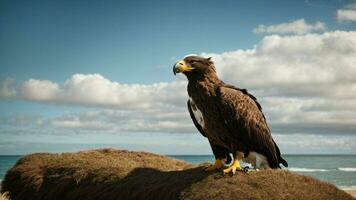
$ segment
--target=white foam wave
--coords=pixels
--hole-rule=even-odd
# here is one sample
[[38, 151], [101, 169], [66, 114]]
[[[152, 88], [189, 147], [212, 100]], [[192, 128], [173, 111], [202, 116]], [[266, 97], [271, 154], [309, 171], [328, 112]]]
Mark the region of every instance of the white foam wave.
[[331, 170], [325, 169], [320, 169], [304, 168], [295, 168], [291, 167], [293, 168], [288, 168], [288, 170], [296, 172], [324, 172], [329, 171]]
[[343, 190], [356, 190], [356, 186], [352, 185], [350, 186], [339, 186], [337, 187]]
[[356, 168], [338, 168], [338, 170], [342, 171], [355, 172], [356, 172]]

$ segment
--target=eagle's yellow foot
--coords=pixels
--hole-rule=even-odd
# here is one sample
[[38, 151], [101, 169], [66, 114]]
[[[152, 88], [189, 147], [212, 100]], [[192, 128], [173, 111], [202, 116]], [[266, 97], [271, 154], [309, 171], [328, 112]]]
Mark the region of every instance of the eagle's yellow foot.
[[240, 165], [239, 161], [237, 160], [235, 161], [234, 161], [232, 165], [228, 168], [223, 170], [223, 173], [226, 174], [232, 172], [234, 175], [236, 171], [244, 171], [244, 170]]
[[219, 159], [217, 159], [214, 164], [204, 169], [204, 171], [208, 171], [206, 172], [216, 170], [218, 169], [221, 169], [223, 165], [222, 166], [222, 161]]

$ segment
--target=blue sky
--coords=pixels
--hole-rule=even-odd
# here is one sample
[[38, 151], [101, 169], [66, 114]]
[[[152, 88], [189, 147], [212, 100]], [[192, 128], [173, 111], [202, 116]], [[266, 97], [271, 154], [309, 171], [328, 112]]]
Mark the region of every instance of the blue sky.
[[277, 24], [295, 19], [304, 18], [308, 21], [322, 21], [327, 22], [327, 27], [332, 30], [340, 27], [344, 30], [350, 27], [336, 24], [335, 11], [345, 4], [336, 2], [323, 4], [321, 0], [311, 5], [302, 1], [272, 1], [264, 2], [258, 1], [252, 2], [227, 1], [223, 3], [215, 1], [152, 1], [148, 2], [136, 1], [2, 1], [1, 12], [1, 78], [13, 77], [19, 80], [25, 80], [29, 78], [47, 79], [57, 81], [63, 81], [69, 76], [75, 73], [100, 73], [111, 80], [118, 80], [129, 83], [150, 83], [160, 81], [170, 81], [174, 79], [165, 66], [171, 66], [173, 58], [193, 53], [210, 52], [222, 52], [250, 48], [264, 36], [250, 33], [258, 24]]
[[[143, 129], [138, 131], [132, 127], [123, 129], [113, 124], [96, 132], [88, 129], [87, 125], [91, 122], [98, 122], [103, 117], [99, 114], [84, 123], [83, 115], [92, 112], [116, 113], [135, 112], [139, 109], [124, 103], [115, 104], [90, 101], [90, 103], [68, 97], [39, 98], [43, 94], [25, 92], [23, 85], [29, 80], [47, 80], [58, 85], [61, 91], [74, 85], [65, 86], [65, 80], [78, 80], [70, 77], [76, 74], [101, 74], [93, 78], [106, 82], [125, 84], [134, 87], [133, 84], [150, 85], [157, 83], [173, 83], [179, 81], [184, 82], [184, 78], [173, 76], [171, 70], [173, 63], [187, 54], [211, 54], [218, 59], [225, 52], [242, 51], [265, 45], [264, 40], [270, 35], [288, 37], [312, 34], [334, 33], [338, 30], [352, 33], [356, 26], [353, 19], [341, 19], [338, 10], [354, 10], [354, 1], [193, 1], [35, 1], [0, 1], [0, 80], [3, 85], [11, 79], [11, 89], [17, 94], [0, 97], [0, 141], [0, 154], [20, 154], [38, 151], [61, 151], [110, 146], [172, 154], [191, 153], [210, 153], [206, 141], [191, 128], [183, 127], [185, 133], [166, 133], [166, 129]], [[307, 31], [301, 35], [292, 32], [285, 33], [276, 31], [271, 33], [264, 31], [257, 33], [253, 31], [258, 25], [269, 26], [292, 22], [302, 18], [307, 25], [314, 26], [316, 22], [323, 23], [322, 28]], [[251, 83], [237, 76], [222, 75], [232, 82], [241, 84], [245, 87], [250, 88], [263, 98], [267, 90], [261, 90]], [[323, 134], [315, 133], [309, 129], [289, 134], [290, 139], [301, 137], [305, 134], [309, 137], [324, 137]], [[161, 113], [172, 111], [180, 116], [186, 112], [180, 105], [175, 108], [153, 107]], [[354, 128], [345, 125], [348, 132], [342, 133], [346, 140], [353, 138]], [[287, 149], [288, 145], [282, 141], [282, 146], [287, 153], [298, 153], [298, 146]], [[348, 149], [341, 149], [336, 153], [352, 153], [356, 144], [352, 143]], [[303, 152], [322, 153], [328, 146], [321, 147]], [[335, 124], [333, 136], [327, 135], [325, 141], [335, 136], [339, 124]], [[188, 116], [184, 114], [183, 122], [191, 126]], [[185, 104], [184, 98], [177, 95], [177, 101], [182, 99], [182, 104]], [[78, 124], [67, 124], [71, 120], [77, 120]], [[281, 132], [279, 138], [288, 137]], [[284, 97], [287, 93], [283, 93], [277, 97]], [[352, 57], [354, 52], [348, 49]], [[229, 74], [226, 70], [221, 74]], [[226, 65], [220, 62], [224, 69]], [[282, 129], [276, 125], [276, 130]]]

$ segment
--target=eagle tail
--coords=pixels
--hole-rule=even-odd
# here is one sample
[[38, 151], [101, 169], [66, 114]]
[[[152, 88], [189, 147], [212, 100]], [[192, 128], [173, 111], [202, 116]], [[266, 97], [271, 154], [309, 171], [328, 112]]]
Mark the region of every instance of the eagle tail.
[[274, 140], [273, 140], [275, 147], [278, 159], [278, 162], [282, 164], [284, 167], [288, 167], [288, 165], [287, 161], [282, 158], [279, 148], [275, 142]]
[[280, 162], [284, 167], [288, 167], [288, 164], [286, 160], [284, 160], [280, 155], [278, 159], [279, 160], [279, 164]]

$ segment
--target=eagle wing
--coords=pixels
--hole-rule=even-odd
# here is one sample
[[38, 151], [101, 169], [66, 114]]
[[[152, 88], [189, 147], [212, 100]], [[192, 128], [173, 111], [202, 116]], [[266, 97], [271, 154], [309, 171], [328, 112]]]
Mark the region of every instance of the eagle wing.
[[255, 151], [266, 156], [268, 160], [270, 167], [275, 168], [280, 168], [279, 163], [286, 164], [286, 161], [281, 158], [279, 150], [273, 139], [260, 106], [255, 97], [250, 94], [244, 89], [240, 89], [230, 85], [224, 85], [217, 88], [216, 94], [217, 94], [218, 103], [217, 107], [230, 135], [228, 136], [233, 141], [244, 144], [247, 151]]
[[[230, 163], [232, 159], [229, 155], [229, 150], [225, 148], [213, 143], [213, 141], [209, 140], [209, 142], [215, 157], [220, 159], [224, 158], [226, 159], [225, 163]], [[192, 109], [190, 100], [188, 100], [187, 105], [189, 112], [191, 118], [195, 126], [201, 134], [205, 137], [207, 137], [206, 133], [196, 119]]]
[[189, 99], [187, 102], [187, 106], [189, 111], [190, 116], [195, 126], [201, 134], [205, 137], [207, 137], [203, 129], [199, 124], [196, 118], [195, 117], [195, 116], [191, 107], [191, 103]]

